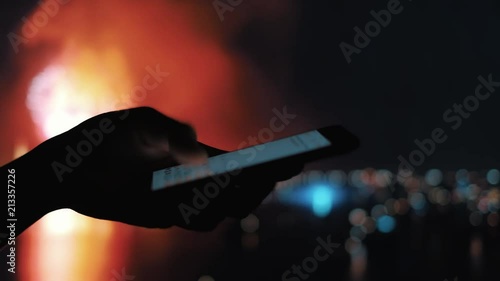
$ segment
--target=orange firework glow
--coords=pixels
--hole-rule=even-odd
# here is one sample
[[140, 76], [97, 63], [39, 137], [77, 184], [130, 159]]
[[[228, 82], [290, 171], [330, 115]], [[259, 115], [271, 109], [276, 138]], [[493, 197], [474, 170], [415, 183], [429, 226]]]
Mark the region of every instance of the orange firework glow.
[[[1, 113], [16, 122], [0, 121], [8, 134], [12, 136], [1, 148], [2, 161], [6, 162], [24, 153], [46, 139], [63, 132], [92, 116], [102, 112], [143, 105], [153, 106], [167, 115], [192, 124], [196, 129], [200, 140], [223, 149], [234, 149], [252, 132], [256, 133], [269, 117], [251, 116], [258, 106], [251, 93], [264, 89], [270, 93], [275, 88], [266, 80], [254, 72], [255, 67], [244, 56], [228, 49], [228, 33], [233, 33], [247, 18], [235, 19], [232, 25], [223, 26], [209, 0], [204, 4], [194, 2], [154, 0], [144, 1], [122, 0], [71, 1], [60, 6], [56, 14], [50, 16], [47, 24], [37, 29], [36, 34], [21, 46], [19, 54], [15, 58], [15, 72], [6, 87], [11, 94], [2, 100], [6, 110]], [[133, 242], [135, 228], [105, 221], [99, 221], [84, 217], [69, 210], [60, 210], [46, 216], [20, 236], [20, 281], [114, 280], [113, 270], [120, 272], [130, 255], [130, 247], [124, 246]], [[155, 253], [160, 245], [166, 246], [165, 242], [153, 239], [145, 244], [152, 260], [156, 257], [167, 258], [164, 253]], [[39, 8], [19, 30], [29, 28]], [[248, 3], [249, 11], [257, 11]], [[177, 232], [169, 231], [170, 239]]]

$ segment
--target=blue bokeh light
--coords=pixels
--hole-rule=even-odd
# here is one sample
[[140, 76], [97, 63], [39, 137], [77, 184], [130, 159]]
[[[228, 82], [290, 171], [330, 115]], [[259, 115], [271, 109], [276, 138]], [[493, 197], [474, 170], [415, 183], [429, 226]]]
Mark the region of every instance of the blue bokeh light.
[[428, 171], [427, 172], [425, 175], [425, 179], [426, 183], [433, 186], [437, 186], [441, 183], [443, 179], [443, 175], [441, 171], [438, 169], [432, 169]]
[[396, 224], [396, 220], [392, 217], [387, 215], [384, 215], [377, 220], [377, 228], [380, 232], [384, 233], [388, 233], [392, 232], [395, 228]]
[[496, 169], [491, 169], [487, 174], [487, 181], [492, 185], [496, 185], [500, 183], [500, 171]]
[[410, 205], [414, 208], [412, 209], [418, 210], [416, 211], [423, 210], [426, 206], [426, 201], [425, 197], [422, 193], [418, 192], [414, 192], [416, 193], [411, 194], [409, 198]]
[[319, 217], [324, 217], [328, 215], [331, 211], [333, 206], [334, 196], [333, 189], [325, 185], [320, 185], [313, 188], [312, 193], [313, 191], [312, 198], [312, 209], [315, 215]]
[[311, 209], [314, 214], [319, 217], [324, 217], [328, 216], [336, 205], [341, 202], [343, 197], [343, 192], [338, 185], [321, 182], [317, 182], [307, 185], [294, 188], [284, 188], [283, 190], [279, 190], [278, 195], [278, 199], [283, 203]]

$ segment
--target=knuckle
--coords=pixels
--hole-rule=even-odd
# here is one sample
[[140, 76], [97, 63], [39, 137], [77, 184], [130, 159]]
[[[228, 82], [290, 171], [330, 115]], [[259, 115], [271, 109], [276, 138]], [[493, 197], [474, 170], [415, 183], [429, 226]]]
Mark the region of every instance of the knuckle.
[[179, 133], [180, 133], [187, 137], [194, 139], [196, 139], [196, 132], [194, 128], [190, 125], [185, 123], [179, 123]]
[[143, 115], [148, 116], [154, 116], [160, 114], [157, 110], [151, 107], [147, 106], [143, 106], [135, 108], [133, 110]]

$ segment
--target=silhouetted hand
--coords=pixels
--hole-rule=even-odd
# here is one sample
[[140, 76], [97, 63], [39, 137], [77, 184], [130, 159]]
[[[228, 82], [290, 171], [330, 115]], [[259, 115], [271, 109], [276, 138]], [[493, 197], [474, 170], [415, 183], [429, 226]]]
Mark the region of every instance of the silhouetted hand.
[[170, 118], [151, 108], [142, 107], [127, 110], [105, 113], [91, 118], [68, 131], [47, 141], [39, 149], [38, 157], [52, 157], [50, 163], [53, 180], [61, 183], [51, 190], [53, 209], [68, 208], [87, 216], [151, 228], [165, 228], [175, 225], [188, 229], [203, 231], [212, 229], [222, 220], [227, 217], [243, 218], [259, 205], [264, 198], [271, 192], [277, 181], [284, 180], [300, 172], [303, 164], [280, 163], [249, 172], [244, 170], [233, 178], [220, 178], [221, 184], [216, 196], [203, 196], [205, 184], [212, 180], [170, 187], [157, 191], [151, 191], [152, 172], [161, 169], [181, 163], [197, 164], [206, 160], [207, 156], [212, 156], [225, 152], [197, 142], [194, 130], [189, 126]]

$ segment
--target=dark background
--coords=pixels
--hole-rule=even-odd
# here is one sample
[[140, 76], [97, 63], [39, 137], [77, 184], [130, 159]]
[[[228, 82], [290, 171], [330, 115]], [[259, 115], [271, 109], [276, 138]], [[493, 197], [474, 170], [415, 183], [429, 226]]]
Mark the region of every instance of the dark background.
[[347, 63], [339, 47], [341, 41], [353, 45], [354, 26], [362, 27], [372, 19], [370, 11], [385, 8], [388, 1], [303, 1], [301, 22], [296, 49], [295, 79], [300, 92], [296, 95], [307, 96], [310, 106], [322, 114], [317, 119], [336, 117], [359, 135], [364, 145], [356, 154], [356, 164], [361, 166], [366, 163], [393, 168], [398, 155], [403, 155], [406, 159], [411, 151], [417, 148], [413, 141], [430, 137], [433, 129], [441, 126], [449, 137], [445, 143], [438, 145], [435, 153], [426, 159], [421, 168], [438, 167], [445, 169], [458, 169], [464, 167], [471, 169], [480, 169], [498, 165], [499, 154], [497, 146], [500, 141], [499, 137], [497, 108], [500, 103], [497, 90], [455, 131], [443, 119], [443, 113], [455, 103], [462, 103], [465, 97], [472, 95], [478, 82], [477, 77], [493, 74], [494, 80], [500, 80], [499, 59], [500, 40], [499, 25], [499, 4], [494, 1], [402, 1], [403, 11], [399, 14], [393, 15], [390, 24], [380, 32], [360, 54], [353, 54], [351, 64]]

